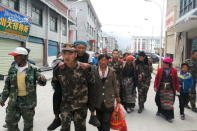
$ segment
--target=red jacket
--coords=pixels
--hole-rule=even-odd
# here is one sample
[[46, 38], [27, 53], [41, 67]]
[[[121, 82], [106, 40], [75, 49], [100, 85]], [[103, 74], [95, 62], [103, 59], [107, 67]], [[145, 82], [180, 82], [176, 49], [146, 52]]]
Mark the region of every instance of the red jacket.
[[[180, 90], [179, 87], [179, 82], [178, 78], [177, 71], [175, 68], [171, 68], [170, 71], [170, 75], [172, 76], [172, 80], [174, 91], [179, 91]], [[161, 81], [164, 69], [163, 68], [159, 68], [161, 69], [158, 69], [157, 74], [155, 78], [154, 84], [154, 88], [158, 89]]]

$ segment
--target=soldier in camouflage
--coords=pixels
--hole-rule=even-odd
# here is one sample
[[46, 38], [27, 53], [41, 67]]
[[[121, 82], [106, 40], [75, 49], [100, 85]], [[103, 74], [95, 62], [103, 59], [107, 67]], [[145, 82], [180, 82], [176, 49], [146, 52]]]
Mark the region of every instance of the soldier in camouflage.
[[80, 63], [76, 61], [77, 53], [73, 45], [66, 45], [62, 50], [62, 55], [64, 60], [64, 64], [65, 64], [64, 68], [57, 67], [53, 72], [52, 85], [54, 88], [57, 87], [61, 87], [62, 95], [62, 100], [60, 108], [61, 113], [62, 125], [61, 131], [70, 131], [70, 127], [71, 121], [74, 121], [75, 129], [75, 131], [86, 131], [86, 121], [88, 105], [88, 93], [90, 88], [88, 87], [92, 86], [95, 81], [94, 77], [89, 73], [91, 72], [87, 70], [89, 69], [83, 69], [80, 65]]
[[196, 88], [197, 74], [197, 50], [194, 50], [192, 53], [192, 58], [185, 61], [189, 66], [189, 70], [192, 75], [194, 81], [194, 85], [195, 87], [191, 89], [189, 94], [190, 98], [190, 103], [192, 111], [197, 112], [196, 103]]
[[119, 59], [119, 55], [120, 55], [118, 50], [116, 49], [114, 49], [112, 53], [112, 60], [108, 63], [109, 67], [113, 68], [115, 71], [117, 78], [118, 84], [120, 88], [120, 97], [122, 100], [122, 95], [121, 97], [122, 91], [122, 83], [121, 85], [122, 81], [121, 83], [122, 79], [122, 76], [123, 64]]
[[143, 52], [139, 52], [137, 60], [135, 62], [135, 72], [137, 81], [138, 97], [139, 108], [138, 113], [142, 113], [142, 112], [144, 108], [144, 103], [146, 102], [147, 96], [147, 95], [149, 88], [151, 80], [152, 76], [151, 78], [152, 68], [153, 70], [152, 66], [149, 61], [145, 53]]
[[46, 80], [44, 76], [40, 74], [36, 68], [28, 63], [27, 61], [27, 57], [28, 53], [26, 49], [22, 47], [17, 47], [14, 52], [9, 54], [10, 55], [14, 56], [14, 57], [16, 64], [11, 66], [8, 73], [8, 77], [6, 79], [4, 88], [2, 94], [0, 98], [0, 102], [1, 106], [5, 106], [4, 105], [9, 96], [9, 100], [8, 105], [6, 111], [6, 122], [8, 129], [8, 131], [19, 131], [18, 124], [19, 121], [21, 117], [22, 116], [24, 120], [24, 131], [33, 131], [33, 118], [35, 113], [35, 109], [37, 101], [36, 92], [36, 83], [40, 84], [42, 86], [46, 85]]

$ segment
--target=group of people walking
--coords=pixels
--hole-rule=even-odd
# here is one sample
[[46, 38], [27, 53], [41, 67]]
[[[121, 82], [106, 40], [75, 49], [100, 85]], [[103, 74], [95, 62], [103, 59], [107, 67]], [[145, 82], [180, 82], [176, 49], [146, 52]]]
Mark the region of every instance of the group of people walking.
[[[86, 120], [88, 109], [90, 110], [91, 114], [89, 121], [89, 123], [97, 127], [99, 131], [109, 131], [111, 115], [114, 110], [115, 103], [121, 103], [127, 112], [130, 113], [135, 110], [136, 100], [138, 97], [138, 113], [142, 113], [144, 109], [145, 104], [152, 77], [152, 73], [153, 69], [151, 60], [143, 51], [139, 52], [137, 58], [127, 53], [123, 54], [123, 59], [120, 59], [120, 53], [117, 49], [113, 50], [112, 55], [95, 53], [96, 55], [91, 64], [89, 56], [86, 52], [87, 47], [87, 43], [83, 41], [77, 41], [72, 44], [65, 44], [62, 48], [61, 52], [57, 59], [53, 61], [52, 65], [53, 69], [53, 75], [51, 83], [54, 90], [53, 99], [53, 103], [54, 119], [47, 129], [50, 130], [54, 130], [61, 125], [61, 131], [70, 131], [71, 122], [73, 121], [75, 126], [75, 131], [86, 131]], [[6, 111], [6, 124], [9, 131], [19, 131], [18, 124], [21, 116], [24, 118], [24, 131], [33, 131], [33, 120], [35, 112], [36, 102], [36, 87], [37, 83], [42, 86], [46, 86], [46, 78], [38, 72], [37, 68], [28, 62], [28, 51], [22, 47], [17, 47], [14, 52], [9, 54], [13, 56], [15, 61], [10, 67], [3, 91], [1, 94], [0, 101], [2, 107], [9, 96], [9, 102]], [[185, 107], [190, 108], [195, 112], [197, 112], [196, 103], [196, 92], [195, 88], [197, 76], [197, 51], [193, 51], [191, 59], [182, 64], [180, 73], [179, 74], [172, 64], [173, 60], [167, 57], [163, 58], [163, 62], [162, 67], [158, 69], [154, 83], [154, 89], [156, 93], [155, 101], [158, 108], [157, 115], [163, 115], [170, 123], [174, 117], [174, 109], [173, 105], [175, 100], [175, 95], [179, 96], [181, 119], [185, 119], [184, 109]], [[191, 107], [188, 104], [190, 100]]]

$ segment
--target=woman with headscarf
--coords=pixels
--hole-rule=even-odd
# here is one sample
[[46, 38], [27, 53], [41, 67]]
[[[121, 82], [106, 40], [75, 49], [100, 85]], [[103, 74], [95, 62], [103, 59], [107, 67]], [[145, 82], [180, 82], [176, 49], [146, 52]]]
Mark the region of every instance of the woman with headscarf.
[[179, 91], [179, 85], [177, 71], [176, 69], [172, 67], [172, 63], [173, 61], [171, 58], [167, 57], [166, 56], [163, 60], [163, 63], [162, 68], [158, 69], [157, 76], [156, 74], [154, 85], [154, 89], [156, 93], [156, 95], [155, 100], [158, 107], [157, 116], [162, 115], [166, 118], [167, 121], [171, 123], [174, 118], [174, 107], [173, 107], [175, 99], [176, 92]]
[[138, 84], [136, 84], [138, 91], [138, 100], [139, 108], [138, 113], [142, 113], [144, 109], [144, 105], [147, 99], [148, 90], [149, 90], [150, 83], [152, 76], [151, 78], [152, 68], [152, 63], [151, 65], [146, 54], [144, 54], [146, 53], [142, 51], [138, 53], [138, 57], [135, 62], [135, 67], [136, 83]]
[[122, 98], [122, 103], [125, 109], [128, 113], [132, 112], [134, 107], [135, 107], [135, 100], [136, 96], [135, 87], [134, 81], [135, 81], [134, 67], [134, 63], [133, 62], [135, 58], [131, 55], [126, 57], [126, 62], [125, 60], [123, 64], [122, 79], [122, 90], [121, 94]]

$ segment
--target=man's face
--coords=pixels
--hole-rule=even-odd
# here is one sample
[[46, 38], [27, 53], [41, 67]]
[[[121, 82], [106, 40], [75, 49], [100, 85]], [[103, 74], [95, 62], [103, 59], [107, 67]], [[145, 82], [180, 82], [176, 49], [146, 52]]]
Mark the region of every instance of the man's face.
[[139, 60], [140, 61], [144, 61], [145, 57], [143, 56], [138, 56]]
[[108, 63], [108, 59], [104, 58], [103, 58], [99, 61], [99, 65], [102, 67], [107, 67]]
[[79, 56], [83, 56], [85, 54], [86, 50], [86, 46], [81, 44], [79, 45], [77, 45], [76, 48], [77, 53]]
[[192, 58], [197, 59], [197, 52], [195, 52], [192, 54]]
[[14, 59], [17, 65], [19, 65], [23, 64], [26, 60], [27, 56], [21, 55], [17, 55], [19, 56], [14, 56]]
[[112, 56], [114, 59], [118, 59], [119, 57], [119, 52], [117, 51], [113, 51]]
[[63, 51], [62, 54], [64, 61], [64, 63], [73, 63], [75, 60], [77, 56], [77, 53], [76, 52], [68, 51]]

